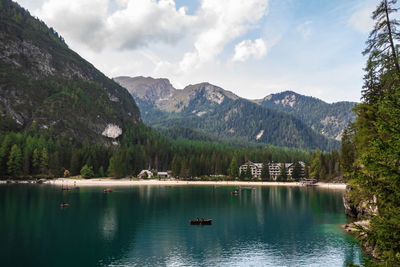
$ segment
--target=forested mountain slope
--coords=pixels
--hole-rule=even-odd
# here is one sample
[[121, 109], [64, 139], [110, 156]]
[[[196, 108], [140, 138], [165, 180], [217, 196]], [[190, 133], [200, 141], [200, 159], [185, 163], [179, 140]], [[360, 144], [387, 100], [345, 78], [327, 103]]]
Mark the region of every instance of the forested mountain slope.
[[240, 98], [234, 94], [219, 87], [208, 83], [202, 83], [188, 86], [181, 90], [175, 89], [167, 79], [157, 79], [141, 77], [130, 78], [126, 77], [118, 77], [113, 79], [126, 88], [132, 94], [139, 106], [144, 122], [154, 127], [173, 127], [177, 126], [188, 127], [219, 138], [241, 142], [255, 142], [275, 145], [308, 149], [320, 148], [324, 150], [330, 150], [338, 147], [339, 142], [329, 139], [314, 131], [299, 119], [289, 114], [261, 106], [248, 100]]
[[54, 136], [62, 135], [71, 139], [81, 141], [86, 138], [93, 142], [110, 143], [131, 125], [135, 125], [141, 122], [139, 110], [135, 102], [128, 91], [107, 77], [69, 48], [64, 41], [52, 28], [48, 28], [43, 22], [31, 16], [29, 12], [10, 0], [0, 0], [0, 131], [26, 131], [32, 128], [47, 129]]
[[318, 132], [326, 136], [337, 140], [341, 140], [341, 137], [344, 130], [351, 122], [355, 120], [355, 115], [352, 109], [356, 104], [355, 102], [346, 102], [346, 101], [329, 104], [319, 99], [298, 94], [291, 91], [287, 91], [269, 95], [262, 99], [254, 100], [254, 102], [266, 107], [283, 111], [290, 114], [294, 115], [313, 129]]

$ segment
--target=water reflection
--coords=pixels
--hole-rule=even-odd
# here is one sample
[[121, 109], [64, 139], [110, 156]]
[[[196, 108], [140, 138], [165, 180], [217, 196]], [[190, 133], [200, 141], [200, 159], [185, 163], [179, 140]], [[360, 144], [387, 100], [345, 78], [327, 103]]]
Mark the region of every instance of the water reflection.
[[[101, 188], [83, 188], [71, 191], [64, 195], [59, 188], [50, 186], [18, 185], [0, 185], [0, 235], [1, 241], [0, 250], [5, 261], [8, 265], [51, 266], [95, 265], [108, 266], [128, 265], [205, 266], [213, 265], [224, 266], [230, 265], [237, 266], [259, 265], [266, 266], [340, 266], [347, 262], [360, 263], [361, 254], [359, 247], [350, 236], [344, 235], [337, 226], [345, 222], [341, 191], [334, 191], [294, 187], [265, 187], [254, 190], [242, 190], [238, 197], [229, 195], [233, 188], [225, 187], [178, 186], [174, 187], [150, 186], [123, 188], [115, 188], [112, 194], [104, 194]], [[188, 220], [196, 217], [213, 218], [213, 226], [189, 226]], [[70, 207], [62, 210], [58, 207], [61, 200], [70, 203]], [[21, 253], [27, 257], [18, 257]]]

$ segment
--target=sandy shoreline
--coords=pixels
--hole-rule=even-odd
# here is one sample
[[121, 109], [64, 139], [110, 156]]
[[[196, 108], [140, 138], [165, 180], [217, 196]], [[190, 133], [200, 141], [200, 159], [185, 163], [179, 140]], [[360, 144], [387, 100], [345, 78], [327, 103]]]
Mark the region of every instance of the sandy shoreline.
[[[60, 178], [58, 179], [50, 180], [45, 183], [48, 184], [52, 184], [60, 186], [66, 186], [70, 187], [77, 186], [102, 186], [106, 187], [115, 186], [142, 186], [146, 185], [165, 186], [195, 185], [207, 185], [230, 186], [292, 186], [290, 187], [298, 186], [302, 186], [301, 183], [295, 182], [286, 183], [284, 182], [267, 182], [225, 181], [191, 181], [169, 180], [141, 180], [117, 179], [72, 179]], [[328, 183], [318, 183], [316, 186], [320, 188], [338, 189], [343, 190], [346, 188], [346, 184]]]

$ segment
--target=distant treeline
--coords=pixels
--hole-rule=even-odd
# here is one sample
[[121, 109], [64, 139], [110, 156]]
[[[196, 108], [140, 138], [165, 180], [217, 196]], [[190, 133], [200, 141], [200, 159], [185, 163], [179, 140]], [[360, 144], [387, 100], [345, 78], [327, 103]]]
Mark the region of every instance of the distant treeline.
[[67, 169], [70, 175], [80, 175], [84, 166], [86, 171], [90, 168], [89, 176], [103, 177], [107, 176], [118, 177], [135, 176], [143, 169], [155, 169], [159, 171], [172, 170], [174, 176], [183, 178], [196, 177], [207, 175], [219, 175], [232, 176], [232, 168], [237, 168], [249, 160], [255, 162], [289, 162], [304, 161], [310, 168], [310, 175], [321, 180], [326, 180], [339, 175], [339, 159], [338, 152], [324, 153], [318, 150], [314, 152], [269, 146], [257, 148], [247, 148], [231, 146], [223, 143], [187, 140], [183, 139], [174, 140], [163, 137], [160, 133], [143, 125], [139, 125], [126, 130], [118, 146], [107, 147], [100, 144], [91, 144], [87, 139], [81, 143], [73, 142], [62, 136], [55, 138], [51, 137], [47, 131], [33, 128], [28, 133], [0, 133], [0, 177], [61, 177]]

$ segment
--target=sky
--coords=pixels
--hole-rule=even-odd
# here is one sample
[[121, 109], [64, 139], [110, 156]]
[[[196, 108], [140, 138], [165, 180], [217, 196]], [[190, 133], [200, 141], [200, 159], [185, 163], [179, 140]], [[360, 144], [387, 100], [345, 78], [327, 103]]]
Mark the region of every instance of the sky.
[[63, 36], [70, 48], [74, 50], [109, 77], [124, 76], [150, 76], [156, 78], [168, 78], [176, 89], [181, 89], [190, 84], [209, 82], [248, 99], [259, 99], [273, 93], [289, 90], [302, 94], [316, 97], [328, 102], [347, 101], [359, 101], [361, 95], [363, 71], [366, 59], [362, 54], [369, 33], [373, 26], [371, 15], [379, 0], [157, 0], [16, 0], [20, 5], [29, 10], [31, 14], [39, 18]]

